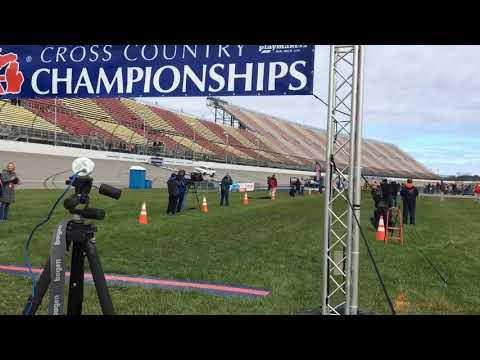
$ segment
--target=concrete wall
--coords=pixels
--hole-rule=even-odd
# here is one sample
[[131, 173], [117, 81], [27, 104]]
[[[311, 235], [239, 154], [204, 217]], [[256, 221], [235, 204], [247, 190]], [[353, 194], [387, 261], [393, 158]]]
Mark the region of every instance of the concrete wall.
[[[56, 147], [49, 145], [35, 144], [0, 140], [0, 167], [2, 168], [10, 161], [14, 161], [17, 166], [17, 173], [22, 181], [22, 188], [44, 188], [44, 181], [48, 178], [47, 188], [63, 188], [65, 181], [72, 172], [71, 163], [76, 157], [85, 156], [91, 158], [95, 163], [95, 170], [93, 174], [96, 183], [107, 183], [119, 187], [128, 187], [129, 173], [130, 166], [138, 165], [147, 168], [147, 179], [153, 180], [153, 187], [159, 188], [166, 186], [166, 182], [172, 170], [155, 167], [148, 164], [148, 156], [96, 151], [64, 147]], [[221, 178], [228, 172], [235, 182], [255, 182], [263, 186], [266, 184], [266, 177], [275, 173], [281, 185], [287, 185], [291, 176], [305, 177], [314, 175], [313, 172], [264, 168], [238, 165], [215, 163], [195, 162], [179, 159], [165, 159], [166, 167], [184, 169], [188, 172], [192, 171], [194, 167], [203, 165], [214, 168], [217, 172], [215, 178]]]

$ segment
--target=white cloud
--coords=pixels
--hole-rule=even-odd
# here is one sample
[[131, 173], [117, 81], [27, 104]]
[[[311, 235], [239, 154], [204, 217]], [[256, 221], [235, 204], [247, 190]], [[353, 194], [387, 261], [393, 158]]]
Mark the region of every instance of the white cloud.
[[[480, 46], [367, 46], [365, 53], [365, 86], [364, 109], [365, 113], [364, 136], [395, 143], [405, 151], [414, 150], [413, 154], [429, 168], [439, 168], [442, 173], [450, 173], [467, 169], [473, 173], [480, 173], [480, 162], [477, 158], [473, 160], [478, 152], [476, 146], [480, 132], [480, 78], [479, 73], [480, 55]], [[292, 96], [290, 97], [234, 97], [224, 98], [229, 102], [263, 112], [303, 124], [324, 128], [326, 123], [326, 107], [312, 96]], [[181, 110], [212, 119], [213, 116], [206, 107], [204, 98], [156, 98], [159, 105]], [[329, 48], [325, 46], [317, 46], [316, 51], [315, 93], [323, 99], [327, 99], [328, 83], [328, 68]], [[448, 145], [441, 140], [447, 135], [453, 142]], [[431, 152], [433, 147], [441, 156]], [[463, 156], [465, 161], [458, 158]], [[452, 144], [456, 150], [452, 151]]]

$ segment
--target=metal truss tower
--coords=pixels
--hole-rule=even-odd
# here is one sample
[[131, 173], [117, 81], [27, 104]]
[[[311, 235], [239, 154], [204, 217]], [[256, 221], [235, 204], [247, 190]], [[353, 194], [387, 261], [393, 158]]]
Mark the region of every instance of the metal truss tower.
[[322, 310], [323, 315], [353, 315], [358, 313], [358, 280], [359, 258], [359, 229], [354, 217], [360, 218], [361, 182], [362, 103], [363, 99], [363, 45], [334, 45], [330, 49], [329, 93], [327, 128], [327, 165], [325, 181], [324, 242]]

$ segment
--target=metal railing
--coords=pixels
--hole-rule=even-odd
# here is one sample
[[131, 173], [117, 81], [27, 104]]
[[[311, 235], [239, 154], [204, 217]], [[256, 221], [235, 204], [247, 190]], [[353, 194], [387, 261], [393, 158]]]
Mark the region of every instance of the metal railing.
[[153, 141], [148, 141], [147, 145], [139, 144], [138, 145], [115, 140], [102, 138], [97, 136], [80, 136], [50, 131], [4, 124], [0, 123], [0, 138], [22, 142], [28, 142], [89, 149], [94, 150], [120, 152], [161, 157], [210, 162], [225, 163], [238, 165], [255, 166], [296, 170], [312, 171], [310, 166], [306, 166], [269, 161], [243, 158], [229, 155], [218, 155], [195, 152], [183, 149], [178, 146], [168, 149], [160, 141], [158, 145], [153, 145]]

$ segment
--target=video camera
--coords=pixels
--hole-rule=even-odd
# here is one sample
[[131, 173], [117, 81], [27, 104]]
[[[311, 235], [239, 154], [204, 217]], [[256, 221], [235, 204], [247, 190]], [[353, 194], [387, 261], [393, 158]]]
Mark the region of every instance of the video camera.
[[203, 181], [203, 176], [201, 173], [197, 172], [193, 172], [189, 174], [184, 175], [187, 182], [187, 184], [198, 183]]

